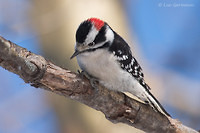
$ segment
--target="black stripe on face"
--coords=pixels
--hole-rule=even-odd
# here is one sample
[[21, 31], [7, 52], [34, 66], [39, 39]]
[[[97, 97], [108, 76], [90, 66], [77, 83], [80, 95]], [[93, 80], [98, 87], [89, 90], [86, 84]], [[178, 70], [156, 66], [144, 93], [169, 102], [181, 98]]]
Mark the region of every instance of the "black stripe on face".
[[106, 36], [105, 38], [106, 31], [105, 33], [106, 27], [106, 25], [104, 25], [100, 30], [99, 32], [95, 38], [94, 43], [96, 44], [106, 41]]
[[76, 32], [76, 42], [81, 43], [81, 44], [84, 43], [85, 40], [92, 26], [92, 24], [90, 22], [86, 21], [83, 22], [83, 24], [82, 22]]
[[81, 52], [81, 53], [88, 52], [92, 52], [98, 49], [108, 48], [110, 44], [110, 42], [108, 42], [104, 43], [102, 46], [95, 48], [88, 49], [86, 50]]

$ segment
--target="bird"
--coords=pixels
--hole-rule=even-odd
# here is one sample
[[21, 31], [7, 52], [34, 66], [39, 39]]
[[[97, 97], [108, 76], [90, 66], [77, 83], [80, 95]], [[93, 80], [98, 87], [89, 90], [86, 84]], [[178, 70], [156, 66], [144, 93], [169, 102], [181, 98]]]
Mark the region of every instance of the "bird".
[[70, 59], [76, 57], [79, 67], [91, 77], [98, 80], [99, 83], [105, 87], [111, 90], [122, 92], [128, 92], [135, 96], [141, 100], [145, 103], [150, 105], [155, 111], [160, 112], [166, 116], [171, 116], [167, 112], [159, 102], [153, 95], [150, 91], [150, 87], [145, 83], [144, 76], [142, 69], [136, 59], [133, 55], [129, 45], [125, 40], [108, 25], [108, 23], [98, 18], [93, 17], [85, 20], [81, 23], [76, 31], [75, 39], [76, 37], [75, 51]]

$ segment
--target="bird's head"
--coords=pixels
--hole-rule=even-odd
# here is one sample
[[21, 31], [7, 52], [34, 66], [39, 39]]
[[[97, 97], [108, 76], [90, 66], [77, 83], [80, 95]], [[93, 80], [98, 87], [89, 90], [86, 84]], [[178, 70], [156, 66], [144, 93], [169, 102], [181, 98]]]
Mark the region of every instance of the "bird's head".
[[101, 48], [105, 48], [110, 46], [109, 45], [113, 42], [114, 38], [114, 33], [107, 23], [97, 18], [89, 18], [81, 23], [78, 28], [76, 32], [76, 40], [75, 51], [73, 55], [72, 54], [71, 59], [76, 56], [83, 53], [87, 52], [91, 52]]

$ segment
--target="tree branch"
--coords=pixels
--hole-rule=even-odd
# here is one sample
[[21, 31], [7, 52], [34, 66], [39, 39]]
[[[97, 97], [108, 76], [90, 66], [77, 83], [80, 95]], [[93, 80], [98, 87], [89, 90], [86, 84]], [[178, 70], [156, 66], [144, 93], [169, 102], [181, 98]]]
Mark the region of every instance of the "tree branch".
[[7, 40], [0, 36], [0, 66], [18, 75], [27, 83], [37, 88], [42, 88], [64, 96], [82, 103], [88, 105], [88, 106], [104, 113], [106, 118], [112, 122], [117, 123], [121, 122], [137, 128], [147, 132], [152, 132], [159, 133], [163, 132], [178, 133], [197, 133], [197, 131], [185, 126], [178, 121], [169, 117], [167, 117], [158, 112], [156, 112], [149, 106], [132, 99], [124, 94], [120, 92], [115, 92], [98, 85], [98, 90], [93, 89], [87, 79], [79, 74], [74, 73], [70, 71], [59, 67], [46, 60], [41, 56], [34, 54], [27, 50]]

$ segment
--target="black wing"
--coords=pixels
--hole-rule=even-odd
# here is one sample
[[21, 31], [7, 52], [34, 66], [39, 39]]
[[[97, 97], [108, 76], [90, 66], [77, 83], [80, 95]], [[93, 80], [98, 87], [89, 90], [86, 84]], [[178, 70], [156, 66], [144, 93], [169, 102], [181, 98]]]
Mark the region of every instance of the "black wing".
[[142, 71], [142, 69], [135, 58], [132, 55], [130, 48], [126, 42], [125, 42], [116, 32], [114, 41], [113, 43], [109, 50], [116, 56], [119, 63], [122, 69], [123, 69], [130, 73], [144, 88], [150, 90], [150, 87], [145, 83], [144, 79], [144, 75]]

